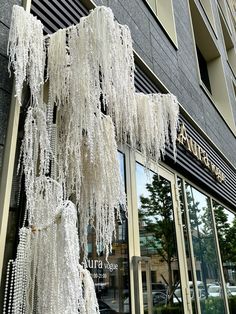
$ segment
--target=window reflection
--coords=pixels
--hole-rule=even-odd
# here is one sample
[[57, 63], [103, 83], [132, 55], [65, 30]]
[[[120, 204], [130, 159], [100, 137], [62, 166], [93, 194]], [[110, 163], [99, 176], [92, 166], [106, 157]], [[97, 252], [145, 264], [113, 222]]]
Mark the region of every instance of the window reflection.
[[189, 237], [187, 223], [186, 206], [184, 198], [184, 193], [183, 182], [181, 178], [177, 178], [178, 191], [179, 195], [179, 204], [181, 213], [182, 221], [182, 225], [185, 243], [185, 249], [187, 261], [188, 273], [188, 277], [191, 284], [193, 279], [191, 260], [190, 249]]
[[[129, 275], [128, 242], [128, 232], [127, 219], [125, 213], [121, 211], [121, 222], [117, 220], [116, 237], [112, 244], [112, 251], [109, 256], [108, 261], [105, 260], [105, 254], [101, 253], [98, 257], [97, 251], [95, 235], [94, 231], [91, 227], [89, 231], [88, 248], [88, 259], [86, 265], [90, 271], [95, 284], [95, 287], [99, 305], [100, 313], [113, 314], [117, 313], [121, 314], [126, 313], [130, 313], [129, 290]], [[124, 181], [125, 179], [125, 164], [124, 155], [119, 152], [120, 170]]]
[[185, 189], [186, 193], [187, 205], [191, 231], [191, 237], [193, 249], [196, 273], [197, 283], [196, 282], [197, 290], [195, 293], [200, 301], [201, 313], [206, 314], [214, 313], [215, 314], [221, 314], [225, 313], [225, 309], [223, 297], [219, 263], [217, 256], [217, 251], [214, 231], [213, 218], [211, 209], [210, 200], [207, 196], [197, 190], [190, 185], [186, 183]]
[[[182, 304], [182, 298], [180, 286], [180, 279], [178, 259], [175, 232], [175, 228], [173, 216], [173, 207], [171, 191], [171, 183], [166, 179], [152, 172], [147, 170], [141, 165], [136, 163], [136, 175], [139, 217], [140, 248], [142, 256], [147, 256], [151, 258], [151, 283], [153, 303], [153, 313], [183, 313]], [[146, 272], [142, 265], [143, 298], [144, 304], [144, 311], [147, 311], [147, 301], [148, 300], [147, 291]]]
[[228, 300], [230, 313], [232, 314], [236, 313], [236, 215], [231, 212], [215, 201], [213, 201], [213, 205], [216, 223], [219, 243], [221, 254], [221, 258], [222, 262]]

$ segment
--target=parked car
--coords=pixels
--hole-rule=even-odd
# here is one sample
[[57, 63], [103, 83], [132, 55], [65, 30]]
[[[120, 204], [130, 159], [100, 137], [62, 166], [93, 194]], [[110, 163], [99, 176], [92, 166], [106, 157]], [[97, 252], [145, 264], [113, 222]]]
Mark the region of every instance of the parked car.
[[229, 286], [227, 287], [230, 292], [232, 296], [236, 296], [236, 286]]
[[[206, 298], [206, 294], [204, 286], [202, 282], [203, 281], [197, 281], [198, 293], [198, 298], [201, 299], [201, 300]], [[174, 293], [173, 303], [178, 303], [182, 302], [182, 294], [180, 286], [176, 289]], [[196, 299], [195, 298], [195, 295], [193, 286], [193, 282], [191, 281], [189, 282], [190, 294], [192, 300]]]
[[211, 297], [217, 297], [221, 296], [222, 290], [221, 292], [221, 287], [218, 285], [210, 285], [208, 288], [208, 296]]
[[[167, 300], [167, 294], [165, 292], [159, 291], [152, 291], [153, 306], [161, 305], [162, 304], [166, 304]], [[147, 307], [148, 303], [148, 295], [145, 291], [143, 294], [143, 298], [144, 308]]]
[[[223, 292], [222, 289], [223, 288], [219, 285], [209, 285], [208, 288], [208, 296], [211, 297], [221, 297]], [[227, 288], [226, 286], [226, 292], [229, 297], [230, 295], [231, 297], [232, 293], [229, 285]], [[236, 296], [236, 287], [233, 288], [235, 288], [235, 292], [234, 292]]]
[[[163, 305], [167, 303], [167, 295], [165, 292], [159, 291], [152, 291], [153, 306]], [[127, 297], [124, 301], [124, 313], [130, 313], [130, 309], [129, 308], [130, 304], [129, 301], [129, 297]], [[143, 301], [144, 309], [147, 309], [148, 307], [148, 296], [147, 292], [143, 292]]]
[[[181, 288], [180, 290], [179, 288], [175, 290], [174, 295], [173, 302], [176, 303], [181, 303], [182, 301], [182, 297]], [[205, 289], [203, 288], [198, 288], [198, 292], [199, 298], [200, 299], [202, 300], [206, 298], [206, 296]], [[194, 288], [190, 288], [190, 295], [192, 300], [196, 299], [195, 298]]]

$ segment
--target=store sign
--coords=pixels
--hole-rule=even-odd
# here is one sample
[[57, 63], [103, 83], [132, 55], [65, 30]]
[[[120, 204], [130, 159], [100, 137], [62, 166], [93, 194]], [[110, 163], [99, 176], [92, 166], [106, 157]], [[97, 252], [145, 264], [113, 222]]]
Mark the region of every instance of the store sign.
[[179, 128], [177, 139], [177, 142], [182, 145], [197, 159], [201, 162], [204, 167], [208, 168], [217, 181], [221, 182], [221, 183], [225, 181], [225, 176], [223, 172], [210, 160], [209, 159], [207, 152], [187, 134], [187, 130], [184, 124], [185, 123], [182, 123]]
[[118, 264], [114, 263], [110, 263], [106, 261], [101, 260], [97, 260], [89, 259], [88, 260], [82, 263], [83, 264], [85, 268], [94, 269], [102, 269], [106, 270], [110, 272], [112, 272], [116, 270], [118, 270]]

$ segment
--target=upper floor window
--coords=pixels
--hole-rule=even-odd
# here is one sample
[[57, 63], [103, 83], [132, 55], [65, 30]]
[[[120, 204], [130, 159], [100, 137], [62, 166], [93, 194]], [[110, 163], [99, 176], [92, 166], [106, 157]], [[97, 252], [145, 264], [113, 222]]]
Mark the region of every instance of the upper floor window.
[[228, 28], [231, 33], [232, 31], [230, 20], [230, 7], [234, 10], [232, 5], [229, 3], [233, 3], [233, 1], [231, 0], [230, 1], [224, 0], [218, 0], [218, 5], [220, 12], [221, 13], [225, 23], [226, 23]]
[[174, 13], [172, 0], [146, 0], [150, 7], [157, 17], [159, 21], [163, 27], [174, 44], [177, 46], [177, 36], [175, 26]]
[[216, 33], [216, 28], [214, 16], [212, 8], [212, 1], [210, 0], [199, 0], [202, 7], [211, 26], [214, 32]]
[[207, 62], [201, 52], [199, 48], [196, 45], [198, 61], [200, 73], [201, 79], [204, 84], [210, 93], [211, 93], [211, 88], [209, 76], [207, 64]]
[[[222, 61], [222, 56], [218, 48], [218, 42], [212, 32], [211, 29], [205, 19], [205, 14], [200, 4], [200, 0], [189, 0], [190, 4], [190, 9], [194, 36], [196, 48], [196, 52], [199, 74], [200, 84], [207, 95], [212, 101], [218, 111], [224, 120], [233, 132], [236, 132], [228, 88], [225, 72], [225, 67]], [[230, 50], [232, 49], [229, 43], [229, 54], [231, 59]]]
[[236, 56], [234, 44], [233, 35], [231, 31], [231, 28], [229, 27], [230, 23], [228, 23], [221, 8], [219, 6], [219, 11], [221, 26], [224, 44], [226, 52], [228, 62], [230, 67], [234, 74], [236, 74]]

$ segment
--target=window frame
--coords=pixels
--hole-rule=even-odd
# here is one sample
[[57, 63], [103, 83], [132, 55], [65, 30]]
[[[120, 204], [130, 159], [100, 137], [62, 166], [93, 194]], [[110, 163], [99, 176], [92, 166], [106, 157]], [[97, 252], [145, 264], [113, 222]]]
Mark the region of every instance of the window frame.
[[[215, 197], [214, 197], [209, 193], [198, 185], [193, 182], [184, 176], [177, 172], [176, 173], [176, 183], [178, 178], [182, 180], [184, 202], [184, 206], [186, 207], [187, 201], [186, 199], [185, 186], [186, 183], [190, 185], [201, 193], [208, 197], [210, 201], [211, 212], [213, 221], [214, 239], [215, 237], [216, 250], [217, 258], [219, 262], [219, 269], [221, 280], [223, 287], [224, 304], [225, 304], [226, 313], [230, 313], [229, 308], [225, 279], [224, 274], [222, 261], [221, 254], [218, 237], [216, 224], [213, 204], [213, 200], [219, 204], [223, 206], [231, 212], [236, 215], [234, 211], [229, 209], [228, 206], [225, 205]], [[193, 280], [195, 281], [195, 286], [197, 282], [197, 281], [195, 265], [194, 258], [192, 243], [192, 239], [189, 239], [190, 245], [191, 263]], [[197, 307], [198, 313], [201, 313], [199, 298], [197, 298]], [[189, 215], [187, 215], [188, 232], [190, 235], [190, 222], [188, 218]]]
[[[233, 113], [230, 97], [229, 88], [227, 77], [225, 71], [225, 66], [222, 59], [222, 56], [218, 47], [218, 43], [216, 39], [212, 35], [207, 26], [204, 20], [203, 15], [199, 7], [199, 2], [197, 5], [197, 0], [189, 0], [189, 11], [191, 22], [192, 30], [192, 34], [194, 42], [194, 47], [198, 78], [200, 87], [204, 92], [231, 131], [236, 135], [236, 128]], [[197, 52], [196, 45], [197, 45], [207, 63], [208, 72], [211, 88], [211, 94], [205, 85], [201, 77], [199, 62]], [[200, 34], [205, 34], [203, 39], [203, 35], [200, 36]], [[219, 77], [221, 78], [219, 81]]]
[[[176, 49], [178, 49], [178, 44], [176, 28], [175, 21], [174, 9], [173, 4], [173, 0], [144, 0], [144, 2], [152, 14], [158, 22], [158, 23], [162, 28], [172, 44], [173, 44]], [[154, 6], [150, 3], [151, 1], [154, 2]], [[161, 8], [159, 11], [159, 7]]]

